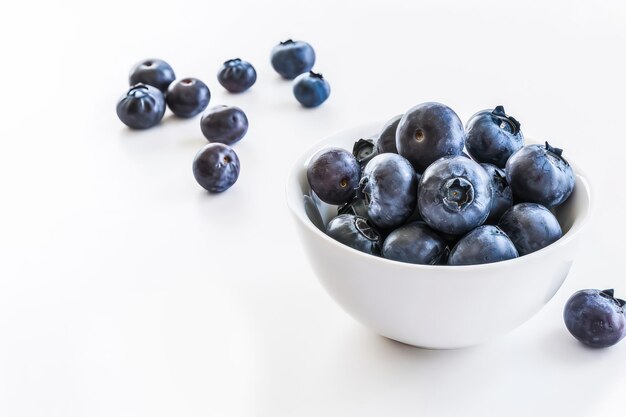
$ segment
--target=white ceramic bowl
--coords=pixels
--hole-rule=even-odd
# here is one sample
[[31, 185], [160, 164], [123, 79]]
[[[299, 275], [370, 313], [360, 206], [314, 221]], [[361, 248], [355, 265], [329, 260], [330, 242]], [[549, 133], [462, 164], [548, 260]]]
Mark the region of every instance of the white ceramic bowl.
[[[329, 237], [314, 224], [316, 212], [313, 200], [307, 197], [309, 190], [306, 174], [306, 168], [311, 157], [322, 148], [335, 146], [351, 150], [355, 139], [375, 136], [384, 123], [378, 123], [347, 130], [322, 140], [297, 160], [289, 176], [287, 187], [287, 201], [296, 222], [301, 240], [313, 270], [330, 296], [354, 318], [380, 335], [414, 346], [436, 349], [456, 348], [478, 344], [517, 327], [537, 313], [555, 294], [566, 278], [576, 255], [576, 250], [581, 238], [581, 232], [589, 217], [591, 204], [588, 181], [575, 164], [568, 159], [576, 174], [575, 192], [555, 213], [563, 229], [564, 236], [552, 245], [526, 256], [498, 263], [466, 266], [434, 266], [403, 263], [365, 254], [342, 244]], [[325, 225], [336, 213], [336, 207], [316, 202]]]

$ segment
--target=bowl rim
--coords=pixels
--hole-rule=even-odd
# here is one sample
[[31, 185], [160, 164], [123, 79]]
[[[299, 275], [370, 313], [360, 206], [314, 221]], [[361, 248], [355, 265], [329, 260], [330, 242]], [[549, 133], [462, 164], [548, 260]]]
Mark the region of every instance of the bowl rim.
[[[545, 247], [530, 254], [507, 260], [484, 264], [464, 265], [430, 265], [407, 263], [365, 253], [343, 244], [333, 239], [314, 225], [306, 214], [302, 200], [305, 194], [299, 193], [299, 199], [295, 199], [294, 187], [300, 188], [298, 176], [306, 167], [309, 160], [316, 153], [325, 148], [337, 146], [331, 143], [338, 137], [350, 135], [355, 136], [365, 136], [361, 133], [368, 130], [376, 134], [387, 121], [366, 123], [337, 131], [325, 137], [302, 153], [291, 167], [287, 178], [286, 189], [287, 204], [294, 218], [301, 223], [312, 233], [340, 251], [346, 251], [353, 256], [363, 257], [371, 262], [379, 262], [390, 267], [403, 268], [416, 271], [477, 271], [512, 266], [522, 262], [549, 257], [552, 252], [570, 243], [585, 227], [588, 223], [593, 210], [593, 194], [587, 174], [566, 154], [566, 161], [571, 165], [574, 172], [576, 185], [581, 184], [586, 197], [586, 203], [583, 207], [581, 215], [577, 215], [568, 231], [557, 241]], [[525, 145], [540, 144], [534, 137], [525, 137]]]

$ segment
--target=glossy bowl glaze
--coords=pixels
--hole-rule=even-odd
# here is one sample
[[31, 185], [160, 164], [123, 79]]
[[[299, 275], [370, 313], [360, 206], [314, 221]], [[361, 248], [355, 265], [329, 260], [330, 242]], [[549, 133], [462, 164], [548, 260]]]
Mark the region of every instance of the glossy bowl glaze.
[[296, 223], [302, 244], [315, 273], [328, 293], [342, 308], [363, 325], [384, 336], [414, 346], [435, 349], [447, 349], [475, 345], [516, 328], [537, 313], [555, 294], [565, 280], [574, 261], [583, 230], [591, 212], [591, 194], [587, 179], [578, 167], [564, 154], [576, 174], [575, 190], [571, 197], [555, 211], [564, 233], [562, 238], [548, 247], [523, 257], [491, 264], [463, 266], [436, 266], [408, 264], [377, 257], [360, 252], [331, 239], [321, 229], [336, 213], [336, 207], [325, 204], [310, 196], [306, 173], [306, 168], [311, 157], [321, 149], [336, 146], [351, 150], [354, 142], [360, 138], [374, 137], [384, 123], [376, 123], [353, 128], [331, 136], [318, 143], [298, 159], [290, 173], [287, 185], [287, 201]]

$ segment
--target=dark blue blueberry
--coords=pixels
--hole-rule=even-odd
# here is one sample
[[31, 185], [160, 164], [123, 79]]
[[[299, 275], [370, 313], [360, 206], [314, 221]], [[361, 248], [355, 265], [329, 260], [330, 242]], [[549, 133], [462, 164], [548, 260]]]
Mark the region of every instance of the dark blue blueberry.
[[186, 118], [192, 117], [200, 113], [205, 110], [209, 103], [211, 95], [208, 87], [202, 81], [195, 78], [186, 78], [173, 82], [168, 88], [166, 98], [166, 102], [168, 106], [176, 116]]
[[469, 153], [473, 159], [479, 162], [493, 164], [500, 168], [504, 168], [507, 161], [510, 156], [524, 145], [524, 138], [520, 128], [520, 123], [514, 118], [505, 114], [503, 106], [498, 106], [493, 110], [484, 110], [475, 114], [468, 122], [466, 132], [467, 130], [466, 146]]
[[131, 86], [140, 83], [150, 85], [157, 88], [164, 93], [167, 91], [168, 87], [175, 79], [175, 74], [171, 66], [166, 62], [160, 59], [146, 59], [135, 64], [131, 70], [129, 76], [129, 83]]
[[573, 170], [569, 164], [562, 156], [562, 149], [554, 148], [545, 141], [545, 146], [539, 145], [533, 145], [525, 146], [510, 157], [506, 165], [506, 175], [516, 201], [521, 202], [534, 202], [550, 208], [562, 204], [573, 192], [575, 181]]
[[201, 121], [201, 130], [206, 139], [210, 142], [218, 142], [231, 145], [242, 139], [245, 135], [248, 129], [248, 120], [244, 112], [239, 107], [220, 105], [212, 108], [203, 114]]
[[369, 161], [375, 157], [378, 153], [375, 145], [373, 139], [359, 139], [353, 146], [353, 154], [359, 163], [359, 164], [363, 170]]
[[574, 293], [567, 302], [564, 309], [564, 320], [567, 328], [572, 335], [581, 342], [590, 347], [599, 348], [609, 347], [617, 343], [626, 336], [626, 317], [624, 309], [626, 301], [615, 298], [613, 289], [604, 290], [586, 289]]
[[196, 180], [201, 186], [210, 192], [215, 193], [223, 192], [229, 188], [237, 181], [240, 171], [240, 161], [233, 149], [226, 145], [219, 143], [211, 143], [204, 146], [196, 155], [193, 162], [193, 173]]
[[457, 115], [451, 108], [439, 103], [428, 102], [417, 105], [404, 114], [398, 125], [396, 139], [397, 152], [407, 159], [414, 166], [415, 170], [421, 173], [432, 163], [441, 157], [460, 155], [463, 151], [465, 139], [465, 132], [462, 123]]
[[416, 206], [418, 181], [416, 174], [408, 161], [404, 158], [396, 154], [387, 153], [378, 155], [371, 160], [364, 169], [360, 184], [363, 195], [368, 208], [368, 216], [374, 225], [382, 229], [392, 228], [403, 224], [411, 215], [414, 211]]
[[398, 153], [396, 145], [396, 138], [397, 128], [400, 121], [403, 115], [398, 115], [391, 119], [385, 124], [380, 133], [377, 139], [376, 146], [377, 144], [378, 153]]
[[488, 225], [483, 225], [474, 229], [460, 239], [450, 253], [448, 260], [448, 265], [468, 265], [492, 263], [512, 259], [518, 257], [518, 253], [514, 245], [505, 233], [496, 226]]
[[237, 58], [226, 61], [222, 66], [218, 72], [218, 81], [225, 89], [232, 93], [239, 93], [247, 90], [256, 82], [257, 76], [256, 71], [252, 65], [248, 62]]
[[444, 240], [424, 222], [413, 222], [400, 227], [391, 232], [384, 241], [382, 248], [382, 256], [386, 258], [398, 261], [417, 264], [434, 265], [440, 263], [441, 259], [447, 256], [448, 248]]
[[325, 80], [321, 74], [310, 72], [302, 74], [294, 81], [293, 89], [293, 93], [296, 99], [305, 107], [310, 108], [317, 107], [327, 100], [330, 94], [330, 84]]
[[521, 203], [514, 206], [504, 213], [497, 225], [507, 234], [514, 244], [521, 256], [534, 252], [547, 246], [558, 240], [562, 235], [562, 231], [559, 223], [556, 217], [545, 207], [535, 203]]
[[303, 73], [310, 71], [315, 63], [315, 53], [312, 47], [308, 43], [301, 41], [294, 41], [290, 39], [281, 43], [273, 48], [271, 54], [271, 63], [274, 70], [280, 74], [283, 78], [292, 79]]
[[457, 235], [465, 233], [482, 224], [487, 218], [490, 212], [492, 199], [491, 180], [485, 170], [477, 162], [460, 155], [449, 157], [441, 158], [429, 166], [423, 174], [419, 186], [418, 206], [423, 219], [434, 229], [447, 234]]
[[341, 214], [331, 220], [327, 226], [326, 233], [332, 238], [346, 245], [355, 249], [369, 254], [380, 255], [380, 235], [373, 225], [366, 219], [361, 217], [348, 214]]
[[504, 171], [491, 164], [482, 163], [480, 164], [485, 170], [491, 179], [492, 195], [492, 202], [490, 212], [488, 217], [485, 223], [492, 224], [497, 224], [500, 218], [507, 210], [513, 206], [513, 197], [511, 189], [506, 179], [506, 176]]
[[359, 184], [361, 170], [356, 158], [349, 152], [340, 148], [328, 148], [322, 150], [313, 156], [307, 167], [307, 178], [311, 188], [321, 200], [329, 204], [338, 205], [349, 202], [356, 194]]
[[139, 84], [130, 88], [118, 101], [116, 108], [117, 115], [121, 121], [129, 127], [135, 129], [144, 129], [152, 127], [159, 123], [163, 117], [166, 108], [163, 94], [157, 88], [147, 85]]

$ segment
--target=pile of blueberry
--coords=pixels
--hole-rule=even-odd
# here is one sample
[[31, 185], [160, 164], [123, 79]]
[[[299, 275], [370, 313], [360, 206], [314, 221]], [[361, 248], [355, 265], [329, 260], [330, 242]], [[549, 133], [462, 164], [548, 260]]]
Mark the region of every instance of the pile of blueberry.
[[[168, 106], [175, 116], [182, 118], [191, 118], [204, 111], [208, 106], [212, 94], [206, 84], [197, 78], [185, 78], [177, 80], [173, 68], [166, 62], [160, 59], [148, 59], [139, 62], [131, 69], [129, 79], [130, 88], [118, 101], [116, 110], [120, 120], [132, 129], [145, 129], [153, 127], [160, 123]], [[238, 179], [240, 170], [239, 158], [231, 146], [243, 138], [248, 130], [248, 119], [243, 110], [235, 106], [218, 105], [209, 109], [201, 116], [201, 132], [209, 142], [195, 156], [192, 167], [195, 180], [209, 192], [218, 193], [230, 188]], [[305, 107], [318, 107], [330, 96], [330, 85], [321, 75], [311, 71], [315, 62], [315, 53], [311, 45], [302, 41], [287, 40], [274, 47], [271, 53], [271, 65], [284, 79], [294, 79], [293, 92], [296, 99]], [[241, 93], [253, 86], [257, 79], [256, 69], [249, 62], [236, 58], [224, 62], [217, 74], [218, 82], [230, 93]]]
[[359, 139], [351, 152], [338, 148], [324, 149], [314, 156], [308, 166], [307, 175], [311, 190], [321, 201], [338, 206], [337, 216], [327, 224], [326, 233], [336, 240], [360, 251], [398, 261], [419, 264], [471, 265], [502, 261], [531, 253], [549, 245], [561, 237], [563, 231], [551, 210], [566, 201], [574, 189], [574, 172], [562, 155], [562, 150], [548, 145], [525, 145], [519, 121], [506, 114], [502, 106], [476, 113], [464, 127], [454, 110], [442, 104], [430, 102], [417, 105], [405, 113], [390, 120], [375, 139]]

